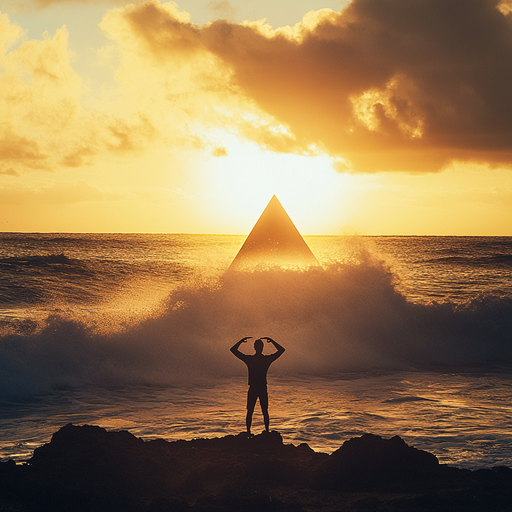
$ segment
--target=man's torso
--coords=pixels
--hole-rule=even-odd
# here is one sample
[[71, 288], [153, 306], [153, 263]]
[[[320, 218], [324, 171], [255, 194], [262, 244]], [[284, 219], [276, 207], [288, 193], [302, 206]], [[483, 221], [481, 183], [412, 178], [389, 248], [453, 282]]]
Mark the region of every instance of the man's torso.
[[252, 387], [266, 387], [267, 382], [266, 378], [269, 367], [276, 358], [276, 354], [267, 355], [259, 354], [252, 355], [245, 355], [243, 359], [248, 368], [248, 384]]

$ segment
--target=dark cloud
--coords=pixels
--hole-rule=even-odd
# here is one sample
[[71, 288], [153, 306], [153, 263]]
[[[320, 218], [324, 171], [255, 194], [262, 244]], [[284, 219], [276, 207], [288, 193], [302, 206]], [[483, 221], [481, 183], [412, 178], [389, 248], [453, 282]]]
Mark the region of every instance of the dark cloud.
[[499, 10], [497, 0], [355, 0], [340, 13], [320, 11], [292, 31], [270, 31], [257, 24], [237, 24], [219, 20], [201, 28], [174, 17], [156, 2], [144, 2], [128, 13], [133, 28], [155, 55], [161, 58], [179, 52], [193, 58], [193, 52], [211, 52], [232, 70], [232, 84], [291, 130], [297, 142], [305, 147], [313, 143], [324, 148], [332, 155], [348, 159], [356, 171], [401, 170], [417, 172], [437, 170], [452, 160], [488, 162], [494, 165], [512, 165], [512, 17]]
[[194, 53], [202, 48], [200, 31], [198, 27], [188, 22], [175, 18], [170, 12], [166, 10], [157, 2], [151, 1], [135, 6], [129, 6], [125, 12], [126, 17], [134, 31], [145, 41], [148, 48], [152, 50], [155, 56], [167, 56], [171, 53], [191, 58]]

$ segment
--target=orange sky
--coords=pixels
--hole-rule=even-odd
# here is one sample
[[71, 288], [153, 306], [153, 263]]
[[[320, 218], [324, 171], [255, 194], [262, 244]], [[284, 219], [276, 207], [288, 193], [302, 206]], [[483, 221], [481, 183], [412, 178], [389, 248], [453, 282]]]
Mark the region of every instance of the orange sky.
[[174, 4], [153, 0], [131, 3], [120, 0], [0, 0], [0, 231], [32, 231], [248, 233], [272, 195], [276, 194], [302, 233], [512, 235], [512, 9], [512, 3], [484, 0], [299, 0], [293, 3], [264, 0], [189, 0]]

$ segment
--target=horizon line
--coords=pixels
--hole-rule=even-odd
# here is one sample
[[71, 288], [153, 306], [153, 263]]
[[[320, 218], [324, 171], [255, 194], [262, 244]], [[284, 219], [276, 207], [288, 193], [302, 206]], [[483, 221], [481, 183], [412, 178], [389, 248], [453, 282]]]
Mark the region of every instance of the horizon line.
[[[0, 235], [5, 234], [45, 234], [49, 235], [54, 234], [109, 235], [123, 234], [124, 235], [178, 235], [231, 236], [248, 236], [250, 233], [230, 233], [208, 232], [182, 232], [160, 231], [0, 231]], [[316, 236], [360, 237], [467, 237], [512, 237], [512, 234], [418, 234], [383, 234], [361, 233], [332, 233], [300, 234], [307, 237]]]

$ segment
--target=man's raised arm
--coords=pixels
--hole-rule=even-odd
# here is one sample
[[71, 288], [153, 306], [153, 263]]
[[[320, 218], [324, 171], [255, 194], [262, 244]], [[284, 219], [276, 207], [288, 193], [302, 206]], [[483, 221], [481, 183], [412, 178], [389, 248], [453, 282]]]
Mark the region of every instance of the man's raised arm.
[[244, 354], [238, 350], [240, 345], [243, 343], [247, 342], [248, 338], [249, 339], [253, 337], [244, 337], [233, 345], [230, 350], [237, 358], [242, 359], [246, 355]]
[[282, 355], [286, 349], [283, 347], [278, 343], [272, 339], [268, 337], [265, 337], [261, 339], [265, 339], [268, 343], [272, 343], [276, 349], [277, 351], [273, 354], [271, 355], [274, 355], [276, 359]]

